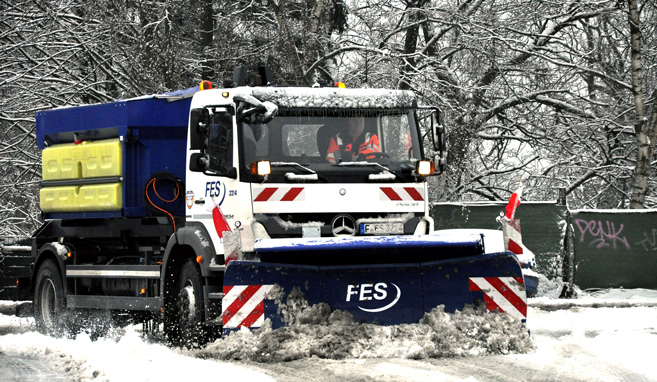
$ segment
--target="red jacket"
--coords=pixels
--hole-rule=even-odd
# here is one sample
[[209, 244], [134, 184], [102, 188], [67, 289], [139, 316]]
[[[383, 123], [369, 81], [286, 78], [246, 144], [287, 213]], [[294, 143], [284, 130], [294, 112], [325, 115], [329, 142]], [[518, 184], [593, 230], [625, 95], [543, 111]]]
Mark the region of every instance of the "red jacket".
[[342, 138], [341, 134], [337, 134], [335, 138], [331, 138], [326, 159], [332, 164], [336, 164], [342, 161], [353, 161], [361, 154], [368, 154], [378, 152], [380, 151], [378, 138], [376, 134], [365, 133], [363, 142], [358, 145], [358, 150], [353, 150], [354, 145], [353, 142], [345, 142], [346, 140]]

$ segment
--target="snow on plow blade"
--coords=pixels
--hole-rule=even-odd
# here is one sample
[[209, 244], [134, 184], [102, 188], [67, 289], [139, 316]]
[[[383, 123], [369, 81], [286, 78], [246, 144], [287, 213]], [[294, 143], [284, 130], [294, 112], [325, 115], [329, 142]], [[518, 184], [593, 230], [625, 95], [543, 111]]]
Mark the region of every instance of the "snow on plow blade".
[[258, 328], [269, 318], [274, 328], [286, 325], [280, 304], [286, 303], [285, 297], [272, 295], [272, 291], [282, 289], [285, 296], [298, 288], [310, 305], [326, 302], [333, 310], [343, 310], [351, 313], [356, 321], [389, 325], [419, 322], [423, 315], [439, 305], [444, 305], [447, 312], [461, 310], [467, 304], [484, 304], [490, 310], [506, 312], [520, 319], [526, 319], [526, 298], [520, 264], [511, 252], [484, 254], [480, 235], [468, 237], [419, 236], [336, 239], [312, 239], [284, 240], [276, 247], [271, 242], [255, 248], [263, 262], [231, 261], [227, 267], [224, 280], [224, 298], [222, 303], [224, 332], [228, 333], [241, 327]]

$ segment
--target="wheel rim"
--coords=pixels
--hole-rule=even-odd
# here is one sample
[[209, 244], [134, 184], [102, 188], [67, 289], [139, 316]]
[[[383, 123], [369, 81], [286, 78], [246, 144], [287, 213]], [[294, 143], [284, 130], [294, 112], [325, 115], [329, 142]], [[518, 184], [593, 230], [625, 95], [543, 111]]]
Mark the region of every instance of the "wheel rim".
[[179, 296], [180, 315], [181, 321], [181, 326], [186, 327], [192, 324], [196, 316], [196, 303], [195, 299], [194, 288], [191, 280], [188, 279], [181, 290]]
[[56, 316], [56, 292], [55, 287], [52, 280], [48, 279], [41, 285], [41, 297], [40, 301], [41, 315], [43, 319], [44, 324], [48, 329], [52, 329], [54, 325], [53, 320]]

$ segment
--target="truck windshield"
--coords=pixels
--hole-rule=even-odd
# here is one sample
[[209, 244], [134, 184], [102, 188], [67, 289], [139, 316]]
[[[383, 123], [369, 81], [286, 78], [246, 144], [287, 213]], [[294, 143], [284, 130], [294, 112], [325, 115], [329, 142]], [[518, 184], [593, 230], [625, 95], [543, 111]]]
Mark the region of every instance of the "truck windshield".
[[[350, 171], [380, 172], [381, 166], [364, 165], [359, 167], [356, 162], [376, 162], [393, 171], [402, 171], [408, 168], [413, 168], [416, 161], [422, 158], [421, 149], [414, 114], [408, 111], [385, 112], [344, 115], [279, 115], [267, 124], [244, 124], [241, 130], [244, 149], [243, 164], [247, 169], [252, 162], [262, 160], [300, 164], [320, 173], [345, 172], [345, 164], [349, 164]], [[295, 171], [294, 166], [282, 169], [278, 166], [279, 171]]]

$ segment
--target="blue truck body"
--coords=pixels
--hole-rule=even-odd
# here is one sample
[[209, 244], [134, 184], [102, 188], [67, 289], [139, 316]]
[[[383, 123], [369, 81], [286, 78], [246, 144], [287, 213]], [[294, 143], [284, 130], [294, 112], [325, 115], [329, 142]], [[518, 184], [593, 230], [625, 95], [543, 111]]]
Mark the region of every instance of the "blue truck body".
[[[187, 146], [187, 130], [191, 97], [173, 97], [164, 95], [159, 97], [147, 97], [101, 104], [62, 108], [38, 112], [36, 118], [36, 131], [37, 143], [40, 149], [53, 145], [79, 140], [93, 141], [118, 137], [123, 143], [123, 206], [122, 211], [45, 213], [44, 218], [49, 219], [101, 218], [122, 217], [140, 217], [150, 215], [144, 205], [143, 191], [147, 181], [154, 173], [167, 172], [181, 179], [185, 179], [185, 161], [180, 159], [185, 157]], [[184, 208], [180, 206], [171, 213], [177, 216], [184, 215]], [[164, 204], [165, 209], [173, 206]], [[188, 95], [194, 94], [190, 89]]]

